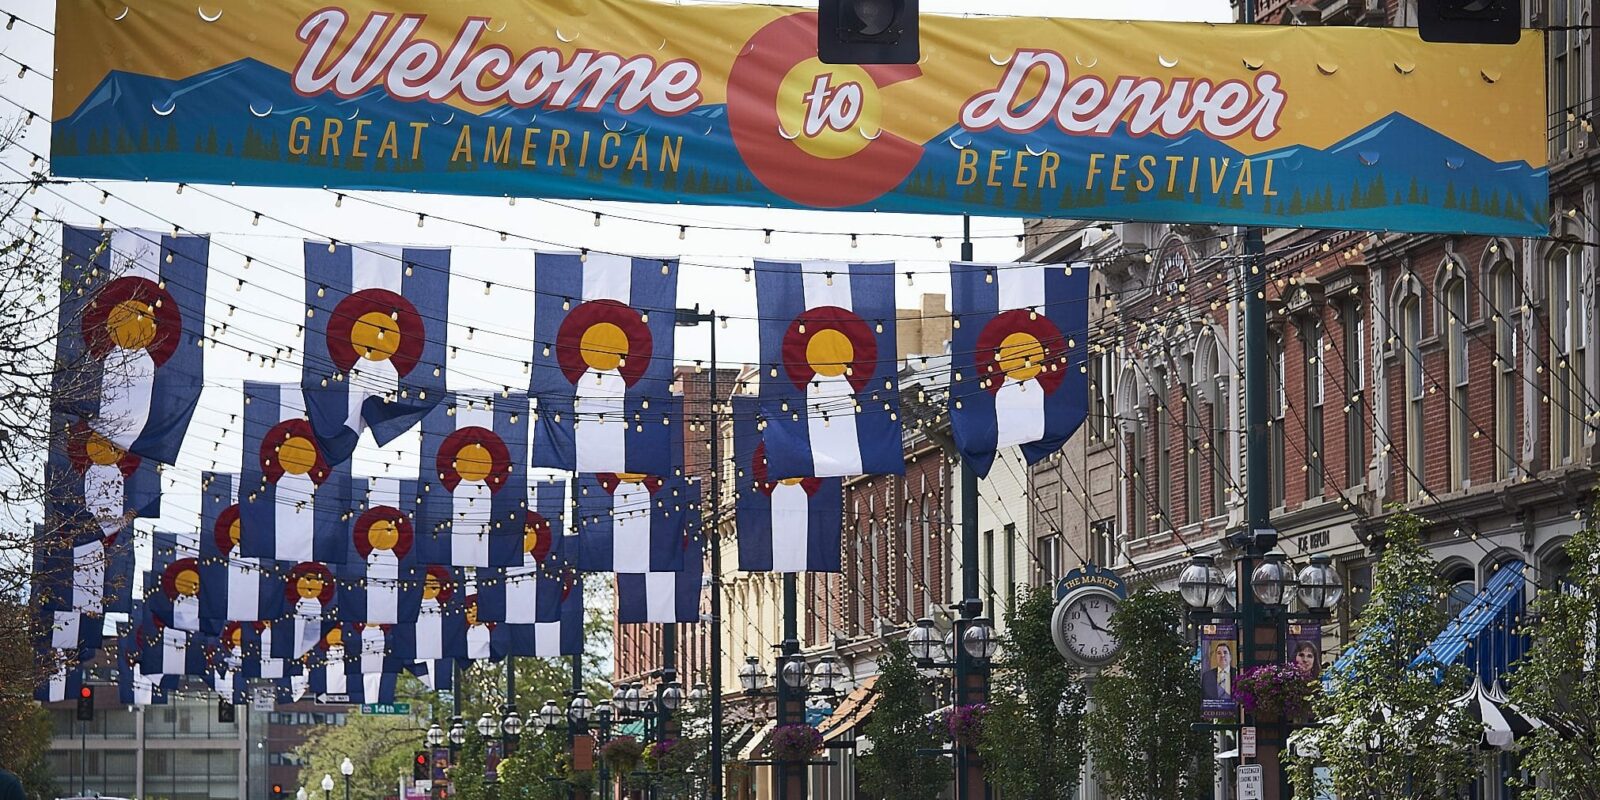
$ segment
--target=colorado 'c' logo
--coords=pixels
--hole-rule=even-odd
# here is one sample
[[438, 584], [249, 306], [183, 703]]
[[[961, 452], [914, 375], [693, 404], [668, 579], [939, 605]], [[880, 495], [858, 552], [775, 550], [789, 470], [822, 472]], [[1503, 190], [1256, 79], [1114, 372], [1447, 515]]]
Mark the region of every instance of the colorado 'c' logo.
[[414, 533], [411, 521], [398, 509], [388, 506], [374, 506], [361, 514], [356, 521], [353, 532], [355, 547], [362, 558], [367, 558], [375, 550], [392, 552], [396, 558], [403, 558], [408, 554], [414, 540]]
[[768, 189], [798, 204], [815, 207], [847, 207], [870, 202], [901, 184], [924, 156], [921, 145], [878, 128], [881, 104], [876, 90], [921, 76], [920, 68], [914, 65], [827, 65], [817, 60], [817, 14], [804, 13], [781, 16], [761, 29], [745, 45], [729, 70], [727, 110], [731, 135], [747, 167]]
[[81, 474], [85, 472], [92, 466], [116, 466], [125, 477], [132, 476], [142, 461], [137, 455], [124, 450], [81, 421], [73, 423], [67, 434], [67, 455], [75, 470]]
[[182, 329], [182, 313], [172, 296], [157, 284], [147, 278], [130, 276], [113, 280], [98, 292], [88, 303], [81, 322], [82, 335], [91, 355], [104, 358], [114, 348], [133, 351], [146, 350], [153, 363], [159, 367], [172, 356], [180, 344]]
[[478, 426], [468, 426], [456, 430], [446, 436], [437, 453], [435, 467], [445, 489], [453, 493], [462, 482], [486, 484], [492, 493], [503, 487], [511, 472], [510, 451], [500, 436], [488, 429]]
[[573, 309], [562, 321], [557, 334], [556, 346], [558, 362], [567, 379], [575, 385], [587, 371], [619, 373], [626, 385], [632, 386], [642, 377], [648, 366], [653, 346], [651, 331], [643, 321], [639, 312], [615, 300], [599, 299], [582, 303]]
[[219, 553], [226, 555], [231, 553], [239, 543], [241, 533], [240, 514], [238, 504], [232, 504], [221, 512], [214, 524], [212, 534]]
[[302, 600], [314, 600], [325, 605], [332, 600], [335, 590], [335, 581], [330, 571], [322, 564], [314, 562], [301, 562], [292, 569], [285, 584], [285, 596], [292, 605]]
[[800, 485], [808, 495], [814, 495], [821, 485], [821, 479], [814, 477], [789, 478], [773, 481], [768, 480], [768, 469], [765, 444], [763, 442], [758, 444], [752, 456], [750, 467], [755, 489], [763, 494], [770, 496], [779, 485]]
[[660, 477], [636, 473], [596, 473], [596, 480], [607, 494], [614, 494], [622, 484], [638, 484], [643, 486], [649, 494], [653, 494], [660, 490], [664, 483]]
[[261, 468], [267, 480], [276, 483], [285, 473], [297, 475], [308, 475], [313, 482], [320, 484], [329, 476], [331, 469], [320, 449], [309, 421], [302, 418], [280, 421], [263, 437], [259, 455]]
[[385, 289], [367, 288], [352, 293], [340, 301], [334, 309], [328, 324], [326, 338], [330, 358], [339, 370], [349, 370], [360, 360], [389, 362], [399, 376], [404, 377], [415, 368], [424, 350], [426, 329], [422, 318], [413, 305], [401, 295]]
[[548, 556], [553, 543], [550, 522], [541, 514], [531, 509], [526, 512], [524, 528], [523, 551], [541, 562]]
[[164, 569], [160, 583], [163, 594], [170, 600], [176, 600], [180, 597], [196, 597], [200, 589], [200, 578], [196, 558], [181, 558], [172, 562]]
[[1066, 375], [1062, 362], [1068, 343], [1057, 327], [1043, 315], [1024, 309], [1013, 309], [1001, 313], [987, 323], [979, 334], [977, 342], [977, 365], [980, 375], [986, 382], [983, 387], [992, 394], [998, 393], [1007, 380], [1018, 382], [1037, 381], [1046, 393], [1054, 393]]
[[870, 326], [852, 311], [834, 306], [821, 306], [805, 311], [791, 323], [782, 340], [781, 357], [787, 374], [796, 387], [803, 390], [814, 377], [834, 378], [843, 376], [857, 393], [862, 391], [874, 375], [878, 356], [876, 339]]
[[434, 565], [428, 567], [424, 576], [422, 587], [422, 600], [435, 602], [441, 604], [448, 602], [454, 591], [454, 578], [449, 569], [441, 565]]

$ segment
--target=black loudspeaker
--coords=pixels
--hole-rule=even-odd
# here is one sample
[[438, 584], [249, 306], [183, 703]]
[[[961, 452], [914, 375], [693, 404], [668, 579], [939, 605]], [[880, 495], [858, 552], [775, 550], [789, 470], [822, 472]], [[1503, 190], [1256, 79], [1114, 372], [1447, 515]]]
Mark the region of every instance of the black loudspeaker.
[[1514, 44], [1520, 40], [1522, 12], [1521, 0], [1418, 0], [1418, 25], [1421, 38], [1427, 42], [1446, 43]]
[[819, 0], [818, 21], [818, 54], [821, 62], [831, 64], [916, 64], [920, 57], [918, 18], [918, 0]]

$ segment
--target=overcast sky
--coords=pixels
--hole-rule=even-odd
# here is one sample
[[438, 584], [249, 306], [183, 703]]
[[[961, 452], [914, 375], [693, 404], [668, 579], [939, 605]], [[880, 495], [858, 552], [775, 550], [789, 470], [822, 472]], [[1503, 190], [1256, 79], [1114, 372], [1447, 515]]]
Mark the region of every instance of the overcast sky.
[[[351, 198], [335, 209], [333, 195], [314, 189], [203, 188], [225, 199], [213, 199], [193, 190], [178, 194], [172, 184], [103, 183], [42, 189], [34, 201], [46, 213], [91, 226], [103, 215], [111, 225], [169, 230], [172, 224], [214, 235], [207, 321], [229, 325], [223, 340], [243, 349], [271, 352], [260, 343], [299, 343], [293, 327], [302, 319], [300, 264], [302, 239], [333, 237], [346, 241], [453, 246], [452, 319], [474, 323], [474, 338], [450, 364], [452, 389], [527, 384], [521, 369], [532, 333], [530, 294], [502, 288], [485, 297], [483, 281], [531, 287], [533, 245], [509, 242], [444, 221], [459, 218], [562, 245], [683, 257], [679, 305], [700, 304], [726, 313], [754, 316], [754, 291], [735, 268], [752, 258], [898, 260], [922, 270], [956, 257], [961, 218], [953, 216], [833, 213], [599, 203], [522, 200], [513, 207], [504, 200], [376, 193], [367, 196], [405, 207], [403, 212], [383, 210]], [[177, 471], [170, 469], [163, 516], [153, 527], [191, 531], [198, 523], [197, 471], [238, 469], [239, 433], [228, 429], [228, 415], [240, 411], [239, 380], [299, 381], [298, 368], [264, 369], [240, 352], [222, 346], [207, 351], [207, 384]], [[1113, 3], [1082, 0], [922, 0], [924, 13], [965, 13], [1228, 22], [1232, 15], [1226, 0], [1123, 0]], [[54, 38], [22, 23], [0, 31], [0, 51], [36, 70], [18, 79], [14, 64], [0, 66], [0, 94], [45, 117], [28, 126], [20, 144], [29, 150], [47, 155]], [[1015, 260], [1019, 220], [975, 219], [979, 261]], [[357, 459], [356, 474], [391, 474], [414, 469], [415, 439], [406, 437], [382, 451], [365, 447]], [[750, 360], [757, 354], [753, 324], [732, 322], [718, 346], [725, 361]], [[0, 0], [0, 12], [54, 29], [54, 0]], [[679, 330], [679, 361], [705, 356], [707, 330]], [[900, 306], [915, 306], [918, 292], [947, 290], [947, 283], [928, 276], [912, 286], [897, 280]], [[836, 232], [830, 236], [775, 235], [770, 245], [762, 244], [762, 228]], [[680, 242], [678, 224], [745, 227], [747, 232], [692, 231]], [[27, 170], [28, 156], [12, 148], [0, 160], [14, 169]], [[594, 228], [593, 211], [661, 222], [651, 224], [610, 219]], [[251, 225], [252, 210], [288, 221]], [[415, 227], [418, 211], [431, 218], [424, 228]], [[872, 233], [917, 234], [919, 238], [883, 237]], [[243, 256], [229, 250], [250, 254], [255, 265], [246, 271]], [[18, 179], [16, 174], [0, 168], [0, 181]], [[13, 116], [16, 108], [0, 103], [0, 115]], [[945, 236], [945, 248], [934, 247], [933, 236]], [[860, 234], [858, 247], [851, 248], [850, 233]], [[101, 206], [102, 188], [114, 196]]]

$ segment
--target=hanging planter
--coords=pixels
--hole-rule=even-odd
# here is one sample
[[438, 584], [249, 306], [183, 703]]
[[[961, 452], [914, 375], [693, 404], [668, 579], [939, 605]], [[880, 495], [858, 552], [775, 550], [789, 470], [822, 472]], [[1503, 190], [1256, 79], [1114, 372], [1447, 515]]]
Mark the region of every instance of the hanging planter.
[[605, 764], [615, 775], [626, 775], [632, 773], [641, 760], [644, 750], [643, 745], [631, 736], [621, 736], [610, 741], [600, 748], [600, 755]]
[[814, 727], [804, 724], [791, 724], [776, 728], [772, 735], [770, 747], [774, 759], [781, 761], [807, 761], [822, 749], [823, 745], [822, 735]]
[[1233, 684], [1233, 696], [1246, 712], [1263, 717], [1293, 720], [1310, 718], [1312, 711], [1312, 703], [1319, 686], [1315, 677], [1291, 664], [1268, 664], [1249, 668], [1240, 673]]
[[945, 725], [949, 738], [959, 746], [966, 747], [976, 747], [981, 737], [984, 721], [990, 709], [986, 702], [954, 706], [945, 712]]

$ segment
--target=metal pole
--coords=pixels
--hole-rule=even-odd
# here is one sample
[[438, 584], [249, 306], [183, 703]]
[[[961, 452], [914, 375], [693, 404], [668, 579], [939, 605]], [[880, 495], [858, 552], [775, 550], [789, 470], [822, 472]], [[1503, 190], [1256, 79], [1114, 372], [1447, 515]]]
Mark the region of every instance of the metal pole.
[[[958, 608], [962, 622], [976, 618], [983, 613], [979, 568], [978, 475], [965, 459], [960, 459], [959, 495], [961, 510], [962, 598]], [[963, 622], [955, 624], [953, 656], [953, 699], [956, 704], [963, 705], [981, 700], [986, 693], [985, 678], [971, 662], [962, 645]], [[956, 750], [956, 800], [978, 800], [987, 796], [987, 786], [980, 766], [964, 746]], [[969, 262], [974, 260], [970, 215], [963, 214], [963, 237], [960, 251], [962, 260]]]
[[[776, 673], [777, 677], [776, 722], [779, 727], [804, 722], [804, 687], [791, 687], [785, 679], [785, 667], [791, 657], [798, 655], [801, 646], [798, 640], [797, 581], [794, 572], [782, 573], [782, 639]], [[776, 771], [778, 787], [776, 794], [779, 800], [803, 800], [806, 796], [806, 766], [780, 762]]]
[[711, 630], [710, 687], [711, 726], [710, 737], [711, 758], [710, 797], [714, 800], [722, 800], [723, 778], [723, 707], [721, 686], [722, 676], [722, 639], [721, 550], [720, 517], [721, 436], [718, 408], [720, 398], [718, 384], [717, 328], [714, 309], [707, 314], [710, 327], [710, 382], [711, 404], [709, 418], [711, 433], [710, 523], [708, 542], [710, 549]]
[[343, 778], [344, 778], [345, 800], [350, 800], [351, 796], [350, 781], [351, 775], [344, 775]]

